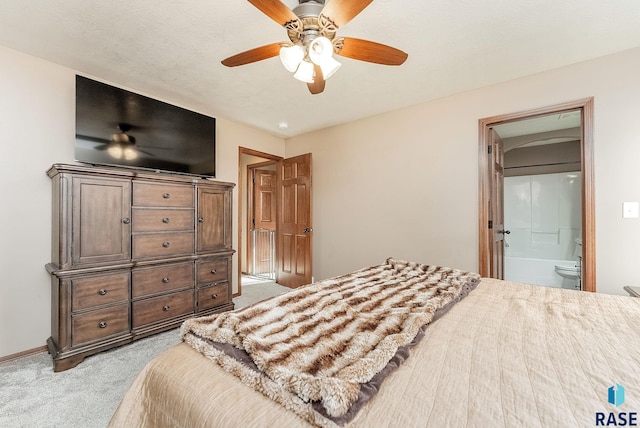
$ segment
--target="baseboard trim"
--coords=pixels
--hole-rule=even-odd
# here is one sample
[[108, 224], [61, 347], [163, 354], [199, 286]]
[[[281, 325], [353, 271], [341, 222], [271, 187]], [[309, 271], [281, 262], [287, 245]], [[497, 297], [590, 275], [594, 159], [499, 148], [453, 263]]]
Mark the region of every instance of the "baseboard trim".
[[45, 352], [48, 350], [47, 346], [43, 346], [41, 347], [35, 348], [17, 353], [2, 357], [0, 357], [0, 363], [2, 363], [15, 360], [24, 357], [36, 354], [41, 352]]

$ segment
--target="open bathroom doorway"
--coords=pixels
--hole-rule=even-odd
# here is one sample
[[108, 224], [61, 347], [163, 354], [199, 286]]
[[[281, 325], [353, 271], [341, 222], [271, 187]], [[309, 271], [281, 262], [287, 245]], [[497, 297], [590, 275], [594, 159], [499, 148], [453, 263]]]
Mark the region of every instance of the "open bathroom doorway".
[[537, 110], [494, 117], [480, 120], [480, 270], [482, 275], [517, 282], [557, 287], [595, 291], [595, 233], [593, 185], [592, 128], [592, 98]]

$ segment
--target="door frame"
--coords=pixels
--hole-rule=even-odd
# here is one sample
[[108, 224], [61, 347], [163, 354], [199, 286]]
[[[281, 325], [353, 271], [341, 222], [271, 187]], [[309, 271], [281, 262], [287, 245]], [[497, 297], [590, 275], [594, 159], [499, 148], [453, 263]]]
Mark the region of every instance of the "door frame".
[[[248, 237], [244, 237], [243, 230], [243, 224], [245, 224], [245, 220], [243, 217], [243, 212], [244, 204], [248, 204], [250, 201], [244, 201], [242, 197], [247, 190], [238, 188], [239, 195], [238, 200], [238, 243], [239, 243], [237, 251], [238, 255], [238, 292], [233, 294], [233, 298], [242, 294], [242, 259], [244, 256], [241, 243]], [[239, 146], [238, 157], [238, 183], [243, 183], [242, 155], [254, 156], [262, 158], [269, 162], [278, 162], [284, 159], [283, 157]], [[248, 183], [244, 183], [246, 188]], [[248, 193], [246, 196], [249, 197]]]
[[484, 277], [488, 277], [490, 273], [492, 230], [488, 229], [491, 178], [489, 172], [488, 146], [490, 142], [489, 128], [497, 125], [535, 117], [575, 110], [581, 110], [581, 162], [582, 226], [582, 290], [596, 292], [595, 219], [595, 189], [593, 137], [594, 103], [593, 96], [584, 99], [521, 112], [501, 115], [485, 118], [479, 120], [479, 205], [478, 213], [479, 249], [479, 274]]

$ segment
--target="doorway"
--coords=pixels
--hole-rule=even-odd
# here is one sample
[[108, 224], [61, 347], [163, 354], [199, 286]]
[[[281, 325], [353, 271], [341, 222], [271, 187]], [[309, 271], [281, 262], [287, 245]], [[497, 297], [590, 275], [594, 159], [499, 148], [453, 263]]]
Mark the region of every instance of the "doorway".
[[532, 284], [558, 288], [581, 289], [581, 241], [582, 237], [581, 216], [582, 207], [581, 202], [581, 110], [575, 110], [524, 119], [494, 126], [493, 130], [503, 146], [504, 158], [503, 198], [504, 220], [504, 280]]
[[[239, 234], [238, 257], [238, 291], [234, 296], [241, 295], [243, 282], [256, 282], [247, 276], [256, 273], [255, 264], [260, 264], [259, 260], [263, 260], [262, 266], [258, 266], [258, 270], [262, 270], [265, 264], [270, 263], [269, 259], [270, 253], [257, 255], [260, 259], [256, 259], [253, 245], [255, 237], [254, 233], [254, 193], [252, 189], [255, 169], [272, 170], [275, 174], [276, 164], [284, 158], [278, 156], [245, 148], [239, 147], [238, 207], [239, 216], [238, 221]], [[273, 238], [275, 247], [275, 217], [272, 224], [266, 227], [274, 230]], [[258, 251], [269, 252], [270, 248], [261, 245]], [[262, 238], [267, 237], [271, 238], [271, 233], [262, 233]], [[275, 280], [275, 274], [267, 280]], [[275, 265], [275, 253], [272, 258]], [[268, 213], [273, 217], [276, 213]], [[265, 266], [267, 270], [271, 270], [269, 266]]]
[[[275, 282], [290, 288], [295, 288], [313, 282], [312, 269], [312, 242], [313, 238], [312, 215], [312, 155], [309, 153], [285, 159], [281, 157], [240, 147], [239, 151], [238, 204], [238, 226], [239, 230], [238, 261], [238, 291], [233, 296], [242, 294], [243, 273], [250, 273], [259, 264], [252, 251], [255, 226], [268, 226], [270, 238], [275, 245], [275, 258], [271, 246], [261, 245], [260, 249], [271, 252], [263, 261], [275, 264]], [[264, 188], [258, 185], [254, 188], [253, 180], [259, 170], [263, 170]], [[256, 205], [254, 195], [265, 197], [257, 203], [264, 217], [260, 220], [255, 217]], [[275, 233], [272, 235], [274, 217], [273, 206], [275, 206]], [[275, 172], [275, 184], [273, 180], [272, 171]]]
[[[541, 272], [540, 263], [547, 263], [552, 250], [558, 252], [556, 259], [546, 265], [548, 281], [556, 280], [556, 285], [540, 284], [574, 289], [572, 273], [563, 268], [578, 265], [576, 284], [586, 291], [595, 291], [595, 219], [593, 165], [593, 98], [524, 112], [486, 118], [479, 121], [479, 194], [479, 269], [482, 276], [529, 283], [544, 282], [542, 278], [522, 279], [513, 268]], [[514, 212], [518, 207], [527, 209], [527, 201], [513, 203], [509, 194], [515, 191], [522, 200], [531, 197], [533, 189], [536, 193], [533, 197], [549, 205], [547, 210], [530, 211], [535, 218], [527, 218], [525, 214]], [[573, 204], [579, 206], [579, 213], [573, 213], [567, 197], [572, 198]], [[514, 255], [522, 255], [527, 251], [533, 251], [533, 257], [510, 258]], [[541, 200], [539, 193], [542, 188], [550, 190]], [[537, 250], [539, 254], [545, 253], [543, 258], [534, 257]], [[517, 264], [509, 267], [510, 260]], [[517, 226], [516, 230], [510, 230], [511, 226]], [[528, 266], [537, 263], [537, 267]]]

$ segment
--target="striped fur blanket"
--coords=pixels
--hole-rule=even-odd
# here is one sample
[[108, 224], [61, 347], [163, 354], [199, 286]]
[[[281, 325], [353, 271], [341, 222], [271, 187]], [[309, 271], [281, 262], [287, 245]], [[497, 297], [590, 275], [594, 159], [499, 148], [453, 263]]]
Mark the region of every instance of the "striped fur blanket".
[[[188, 320], [182, 326], [183, 340], [237, 376], [245, 383], [285, 406], [313, 424], [320, 426], [334, 426], [336, 419], [345, 414], [358, 399], [362, 386], [384, 369], [399, 349], [408, 346], [439, 309], [457, 302], [464, 288], [476, 284], [480, 278], [477, 274], [446, 268], [390, 259], [384, 263], [296, 289], [236, 311]], [[228, 348], [242, 350], [250, 358], [237, 358]], [[316, 410], [318, 402], [325, 408], [320, 413]]]

